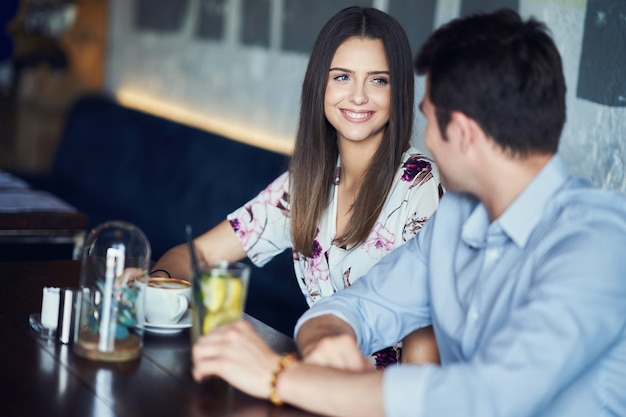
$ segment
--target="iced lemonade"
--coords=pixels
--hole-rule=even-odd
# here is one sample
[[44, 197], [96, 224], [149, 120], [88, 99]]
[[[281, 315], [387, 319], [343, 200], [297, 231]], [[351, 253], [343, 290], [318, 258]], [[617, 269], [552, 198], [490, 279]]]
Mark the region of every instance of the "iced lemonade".
[[237, 320], [242, 317], [246, 295], [249, 267], [244, 264], [223, 264], [217, 267], [205, 268], [201, 271], [198, 284], [194, 288], [194, 293], [192, 306], [193, 314], [192, 342], [196, 341], [199, 335], [208, 333], [217, 327]]

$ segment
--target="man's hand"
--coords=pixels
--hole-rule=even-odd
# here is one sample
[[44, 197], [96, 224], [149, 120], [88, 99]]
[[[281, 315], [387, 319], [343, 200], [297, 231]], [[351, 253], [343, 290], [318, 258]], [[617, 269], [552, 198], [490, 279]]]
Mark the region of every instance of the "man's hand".
[[270, 348], [248, 322], [241, 320], [234, 323], [217, 327], [208, 334], [200, 337], [192, 348], [193, 369], [192, 375], [197, 382], [211, 376], [218, 376], [224, 379], [237, 388], [253, 396], [260, 398], [268, 398], [270, 391], [269, 381], [273, 371], [279, 359], [279, 355]]
[[339, 369], [356, 371], [373, 370], [373, 365], [365, 359], [356, 343], [356, 337], [352, 328], [339, 318], [331, 315], [324, 315], [310, 320], [303, 324], [297, 335], [297, 343], [304, 362], [310, 364], [333, 367]]

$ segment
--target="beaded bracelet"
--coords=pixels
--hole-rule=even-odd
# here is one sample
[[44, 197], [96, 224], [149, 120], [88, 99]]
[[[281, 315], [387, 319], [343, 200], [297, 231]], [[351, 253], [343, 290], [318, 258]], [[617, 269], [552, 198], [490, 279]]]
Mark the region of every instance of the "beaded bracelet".
[[279, 406], [283, 404], [282, 400], [279, 396], [277, 390], [277, 386], [278, 380], [281, 375], [286, 368], [293, 362], [297, 359], [297, 358], [295, 353], [286, 353], [282, 354], [278, 363], [272, 372], [270, 382], [270, 390], [269, 399], [273, 405]]
[[149, 274], [151, 277], [154, 273], [159, 272], [164, 272], [167, 276], [168, 278], [172, 278], [171, 274], [168, 271], [164, 269], [154, 269], [156, 270], [152, 270]]

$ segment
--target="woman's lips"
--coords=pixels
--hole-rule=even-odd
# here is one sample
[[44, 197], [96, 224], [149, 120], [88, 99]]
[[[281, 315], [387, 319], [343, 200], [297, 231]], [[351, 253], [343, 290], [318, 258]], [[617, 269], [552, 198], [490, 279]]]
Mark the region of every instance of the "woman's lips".
[[344, 117], [350, 121], [358, 123], [368, 121], [375, 113], [371, 111], [353, 111], [342, 109], [341, 111]]

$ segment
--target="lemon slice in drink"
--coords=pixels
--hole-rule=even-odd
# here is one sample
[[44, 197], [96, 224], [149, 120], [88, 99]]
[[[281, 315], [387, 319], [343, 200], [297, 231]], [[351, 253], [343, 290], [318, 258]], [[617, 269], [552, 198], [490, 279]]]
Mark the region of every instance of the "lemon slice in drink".
[[242, 309], [242, 303], [243, 287], [241, 279], [228, 279], [228, 292], [227, 299], [223, 305], [228, 309], [237, 312]]
[[207, 313], [203, 321], [203, 334], [207, 334], [216, 328], [222, 325], [234, 322], [240, 318], [240, 313], [235, 310], [222, 309], [224, 310], [214, 313]]
[[203, 295], [203, 303], [207, 310], [207, 311], [212, 313], [220, 310], [224, 304], [227, 293], [227, 286], [226, 288], [227, 279], [219, 276], [204, 276], [201, 282], [201, 288]]
[[243, 289], [243, 284], [241, 280], [232, 278], [216, 277], [209, 277], [204, 284], [203, 291], [206, 291], [204, 301], [207, 310], [203, 322], [203, 334], [207, 334], [215, 328], [224, 324], [232, 323], [240, 318], [242, 313]]
[[220, 325], [222, 321], [220, 313], [207, 313], [204, 318], [203, 323], [203, 334], [207, 334], [212, 330], [219, 326]]

